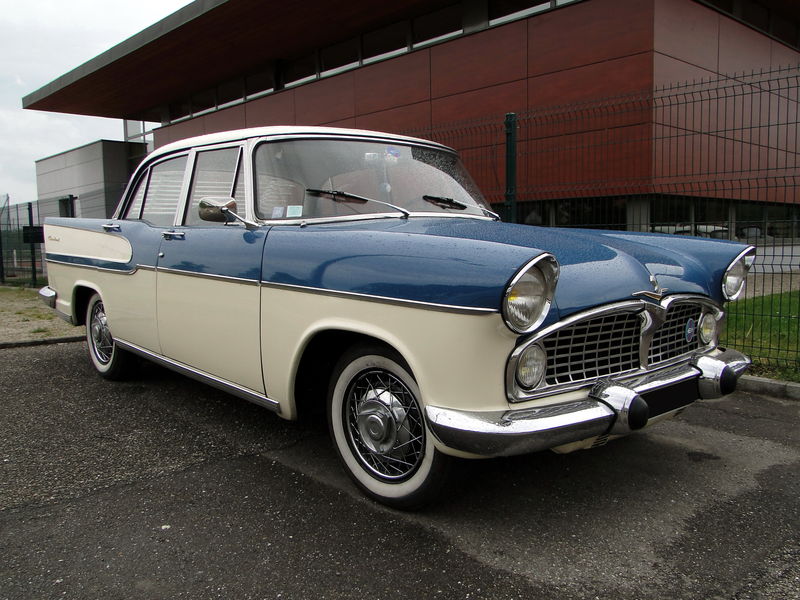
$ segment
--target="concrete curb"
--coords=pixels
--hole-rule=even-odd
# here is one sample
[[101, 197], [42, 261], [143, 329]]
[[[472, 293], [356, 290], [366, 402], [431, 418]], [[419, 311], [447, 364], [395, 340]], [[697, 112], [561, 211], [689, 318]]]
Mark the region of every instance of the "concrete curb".
[[787, 399], [800, 400], [800, 383], [789, 382], [769, 379], [755, 376], [744, 375], [738, 380], [737, 390], [752, 393]]
[[45, 345], [53, 344], [78, 342], [85, 340], [85, 336], [81, 335], [82, 336], [75, 336], [56, 338], [50, 338], [38, 340], [33, 340], [13, 342], [0, 342], [0, 349], [11, 348]]

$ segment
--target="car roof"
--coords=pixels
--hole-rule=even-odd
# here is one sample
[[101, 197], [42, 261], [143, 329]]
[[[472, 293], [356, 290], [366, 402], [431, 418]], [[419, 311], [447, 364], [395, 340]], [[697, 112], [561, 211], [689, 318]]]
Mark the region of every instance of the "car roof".
[[209, 134], [183, 139], [160, 147], [150, 154], [149, 159], [155, 158], [159, 156], [195, 147], [213, 145], [244, 140], [250, 138], [295, 136], [299, 138], [306, 137], [353, 138], [393, 141], [401, 143], [408, 143], [421, 144], [439, 148], [447, 151], [454, 152], [451, 148], [428, 140], [395, 134], [366, 130], [313, 126], [268, 126], [253, 128], [241, 129]]

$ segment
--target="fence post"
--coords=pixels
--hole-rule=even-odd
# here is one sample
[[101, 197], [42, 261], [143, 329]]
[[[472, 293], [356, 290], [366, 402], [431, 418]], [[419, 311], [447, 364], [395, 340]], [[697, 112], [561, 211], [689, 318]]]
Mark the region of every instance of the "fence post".
[[[3, 237], [2, 218], [0, 218], [0, 284], [5, 284], [5, 268], [4, 264], [5, 256], [4, 256], [2, 239]], [[0, 217], [2, 216], [0, 212]]]
[[[30, 243], [31, 265], [31, 286], [35, 288], [37, 280], [36, 273], [36, 243]], [[33, 228], [33, 204], [30, 202], [27, 203], [28, 219], [29, 227]]]
[[516, 113], [507, 113], [505, 116], [506, 152], [506, 165], [505, 176], [506, 180], [505, 203], [505, 215], [508, 222], [517, 223], [516, 197], [517, 191], [517, 117]]

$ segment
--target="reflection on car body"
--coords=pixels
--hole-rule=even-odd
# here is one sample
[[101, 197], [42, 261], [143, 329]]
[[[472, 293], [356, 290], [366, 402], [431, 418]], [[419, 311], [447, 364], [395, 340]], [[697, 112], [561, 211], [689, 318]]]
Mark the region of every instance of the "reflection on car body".
[[499, 222], [453, 151], [433, 142], [367, 131], [297, 127], [270, 127], [202, 136], [162, 147], [141, 163], [112, 219], [47, 219], [46, 226], [49, 285], [41, 291], [43, 299], [74, 325], [85, 325], [91, 362], [100, 374], [112, 380], [129, 374], [132, 354], [148, 358], [294, 419], [304, 410], [326, 406], [331, 435], [346, 471], [365, 493], [392, 506], [410, 508], [432, 500], [439, 491], [453, 457], [505, 456], [551, 448], [562, 452], [590, 448], [672, 416], [699, 398], [715, 398], [732, 391], [750, 361], [738, 352], [717, 346], [726, 303], [740, 296], [754, 248], [731, 242], [628, 232], [540, 228]]

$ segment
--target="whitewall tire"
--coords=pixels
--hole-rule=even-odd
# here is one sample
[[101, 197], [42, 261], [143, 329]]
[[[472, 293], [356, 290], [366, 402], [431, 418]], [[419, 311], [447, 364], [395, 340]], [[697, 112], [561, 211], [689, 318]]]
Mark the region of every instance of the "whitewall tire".
[[86, 337], [90, 361], [98, 373], [103, 377], [110, 380], [116, 380], [123, 379], [129, 375], [132, 366], [133, 358], [130, 354], [118, 347], [112, 336], [102, 298], [96, 292], [89, 300], [86, 312]]
[[350, 349], [339, 362], [332, 377], [328, 406], [328, 423], [337, 451], [349, 476], [367, 495], [389, 506], [406, 509], [418, 508], [434, 499], [442, 488], [451, 458], [435, 450], [432, 436], [426, 426], [419, 388], [402, 358], [388, 348], [378, 345], [362, 345]]

